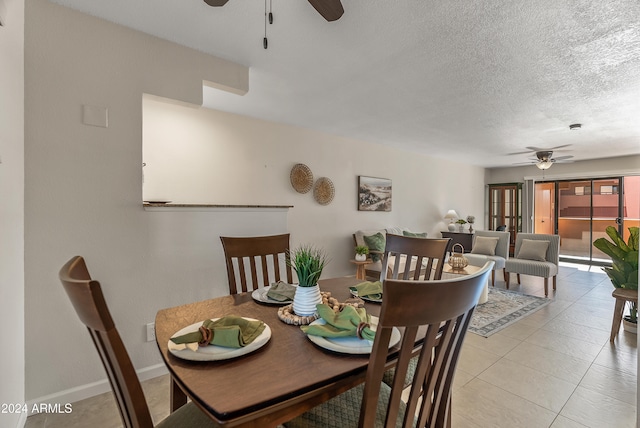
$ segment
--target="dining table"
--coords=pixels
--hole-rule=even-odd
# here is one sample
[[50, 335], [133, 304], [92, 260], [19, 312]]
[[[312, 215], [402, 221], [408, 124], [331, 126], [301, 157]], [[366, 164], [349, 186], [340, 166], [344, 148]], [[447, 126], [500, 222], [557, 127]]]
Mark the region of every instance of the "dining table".
[[[251, 292], [213, 298], [157, 311], [155, 322], [157, 344], [171, 377], [171, 411], [186, 403], [188, 397], [220, 427], [274, 427], [295, 417], [331, 398], [364, 382], [370, 354], [356, 354], [336, 352], [314, 344], [298, 326], [285, 323], [278, 316], [278, 306], [263, 303], [253, 298]], [[213, 318], [229, 316], [233, 315], [261, 320], [269, 326], [272, 335], [265, 345], [245, 355], [219, 361], [193, 361], [175, 356], [168, 348], [169, 338], [186, 326]], [[353, 276], [321, 280], [319, 284], [321, 291], [328, 292], [340, 302], [352, 297], [349, 288], [363, 282]], [[364, 302], [368, 314], [379, 316], [380, 303]], [[399, 349], [397, 345], [390, 348], [387, 367], [392, 367]]]

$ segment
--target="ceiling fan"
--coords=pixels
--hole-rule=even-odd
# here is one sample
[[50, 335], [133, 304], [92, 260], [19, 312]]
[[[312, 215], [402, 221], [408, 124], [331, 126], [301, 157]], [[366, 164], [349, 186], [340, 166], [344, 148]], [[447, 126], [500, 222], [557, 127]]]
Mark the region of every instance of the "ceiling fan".
[[[548, 169], [555, 163], [568, 163], [572, 162], [570, 159], [574, 157], [571, 155], [566, 155], [553, 158], [553, 149], [539, 149], [532, 147], [526, 147], [529, 149], [534, 149], [533, 154], [535, 154], [535, 160], [533, 157], [531, 162], [519, 163], [522, 164], [535, 164], [538, 169], [544, 170]], [[569, 146], [567, 145], [557, 147], [557, 148]], [[524, 153], [531, 153], [529, 152], [521, 152]]]
[[[315, 8], [317, 12], [325, 18], [329, 22], [337, 20], [344, 14], [344, 10], [340, 0], [308, 0], [311, 5]], [[210, 6], [217, 7], [224, 6], [228, 0], [204, 0], [204, 2]]]
[[549, 169], [552, 165], [552, 164], [557, 162], [562, 163], [568, 163], [573, 161], [568, 160], [574, 157], [571, 155], [567, 155], [554, 158], [552, 157], [553, 151], [548, 150], [546, 151], [539, 151], [535, 153], [537, 160], [535, 163], [536, 167], [542, 170]]

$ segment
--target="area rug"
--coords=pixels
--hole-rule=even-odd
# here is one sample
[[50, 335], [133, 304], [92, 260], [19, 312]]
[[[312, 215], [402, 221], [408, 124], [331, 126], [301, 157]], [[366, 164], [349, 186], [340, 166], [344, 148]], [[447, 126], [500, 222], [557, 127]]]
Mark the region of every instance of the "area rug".
[[488, 301], [478, 305], [474, 312], [468, 331], [484, 337], [488, 337], [506, 327], [516, 322], [540, 309], [550, 303], [552, 300], [511, 291], [489, 287]]

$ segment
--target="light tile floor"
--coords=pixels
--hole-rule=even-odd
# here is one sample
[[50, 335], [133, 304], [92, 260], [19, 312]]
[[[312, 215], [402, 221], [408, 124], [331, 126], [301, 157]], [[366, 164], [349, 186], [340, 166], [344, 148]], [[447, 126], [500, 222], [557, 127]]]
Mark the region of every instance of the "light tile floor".
[[[600, 268], [563, 264], [558, 277], [557, 292], [551, 295], [553, 302], [538, 311], [488, 338], [469, 333], [465, 341], [454, 384], [452, 427], [457, 428], [623, 428], [636, 426], [637, 399], [637, 337], [621, 330], [614, 344], [608, 342], [613, 310], [612, 285]], [[65, 427], [120, 428], [121, 424], [112, 396], [108, 393], [81, 401], [73, 404], [73, 413], [69, 415], [36, 415], [28, 418], [25, 428], [50, 428]], [[142, 382], [155, 422], [168, 415], [169, 391], [168, 375]], [[522, 276], [522, 284], [518, 286], [513, 275], [511, 289], [533, 295], [543, 296], [542, 279]], [[496, 286], [504, 289], [504, 282], [496, 279]]]

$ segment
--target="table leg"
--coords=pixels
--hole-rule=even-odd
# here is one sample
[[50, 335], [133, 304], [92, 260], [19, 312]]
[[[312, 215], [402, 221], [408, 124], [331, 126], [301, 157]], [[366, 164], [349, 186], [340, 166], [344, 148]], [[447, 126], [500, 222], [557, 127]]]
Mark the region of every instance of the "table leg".
[[172, 412], [178, 409], [187, 403], [187, 396], [177, 384], [171, 376], [170, 387], [170, 411]]
[[365, 265], [363, 264], [359, 264], [358, 266], [357, 264], [356, 279], [365, 280], [366, 278], [365, 269]]

